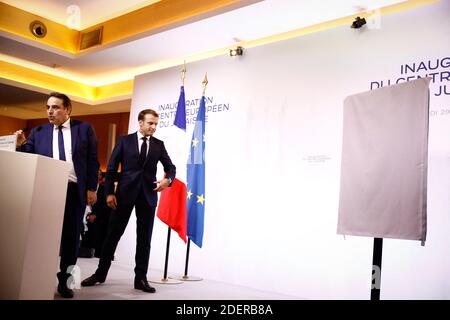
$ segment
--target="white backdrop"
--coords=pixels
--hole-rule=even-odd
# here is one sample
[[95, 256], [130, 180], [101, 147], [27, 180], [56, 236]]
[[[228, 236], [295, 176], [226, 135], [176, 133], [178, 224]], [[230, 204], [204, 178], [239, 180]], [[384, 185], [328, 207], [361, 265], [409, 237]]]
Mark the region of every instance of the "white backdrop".
[[[236, 58], [225, 56], [188, 64], [185, 87], [189, 113], [194, 114], [201, 94], [201, 84], [204, 74], [208, 71], [206, 145], [206, 200], [204, 244], [202, 250], [191, 244], [189, 275], [310, 299], [369, 299], [370, 291], [373, 239], [362, 237], [344, 237], [336, 235], [342, 138], [342, 107], [345, 96], [372, 89], [405, 77], [436, 73], [434, 82], [430, 84], [431, 100], [429, 144], [428, 209], [428, 232], [425, 248], [416, 241], [384, 239], [381, 299], [450, 299], [450, 254], [450, 82], [450, 0], [399, 13], [381, 17], [379, 29], [358, 30], [342, 27], [244, 51], [244, 56]], [[172, 128], [165, 125], [173, 123], [175, 106], [179, 93], [181, 66], [136, 77], [131, 110], [129, 132], [137, 130], [137, 113], [145, 107], [152, 107], [161, 112], [160, 125], [155, 136], [164, 140], [181, 178], [185, 174], [187, 143], [181, 149]], [[156, 218], [149, 268], [163, 270], [167, 227]], [[134, 264], [135, 232], [135, 219], [131, 219], [116, 253], [116, 263]], [[184, 269], [185, 245], [173, 232], [168, 274], [182, 274]], [[189, 123], [187, 137], [191, 136], [193, 126]]]

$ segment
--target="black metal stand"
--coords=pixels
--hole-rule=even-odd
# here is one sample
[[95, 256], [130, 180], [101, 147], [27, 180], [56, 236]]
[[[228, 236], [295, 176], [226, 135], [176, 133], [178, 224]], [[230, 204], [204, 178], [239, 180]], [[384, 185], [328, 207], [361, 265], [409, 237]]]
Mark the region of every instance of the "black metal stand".
[[187, 248], [185, 264], [185, 268], [184, 277], [187, 277], [188, 275], [188, 265], [189, 261], [190, 245], [190, 239], [188, 238]]
[[376, 300], [376, 301], [380, 300], [381, 278], [382, 255], [383, 238], [374, 238], [373, 256], [372, 269], [371, 293], [371, 300]]
[[188, 269], [190, 250], [190, 239], [188, 238], [186, 255], [185, 270], [184, 275], [177, 278], [178, 279], [185, 281], [200, 281], [204, 279], [197, 277], [188, 276]]
[[172, 228], [168, 227], [168, 233], [167, 238], [166, 251], [165, 262], [164, 271], [164, 275], [163, 279], [167, 279], [168, 260], [169, 255], [170, 241], [171, 233], [171, 229]]
[[178, 284], [183, 282], [181, 281], [167, 278], [168, 263], [169, 251], [170, 245], [171, 229], [172, 228], [168, 227], [168, 231], [166, 249], [165, 263], [164, 270], [164, 274], [162, 279], [158, 280], [156, 280], [152, 279], [148, 281], [154, 283], [169, 284]]

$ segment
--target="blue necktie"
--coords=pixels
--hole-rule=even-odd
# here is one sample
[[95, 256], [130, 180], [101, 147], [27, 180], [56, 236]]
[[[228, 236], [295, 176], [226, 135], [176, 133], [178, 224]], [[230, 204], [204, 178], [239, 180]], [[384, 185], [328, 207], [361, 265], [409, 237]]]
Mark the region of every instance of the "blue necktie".
[[62, 130], [63, 126], [61, 124], [58, 128], [58, 141], [59, 155], [59, 159], [65, 161], [66, 161], [64, 143]]

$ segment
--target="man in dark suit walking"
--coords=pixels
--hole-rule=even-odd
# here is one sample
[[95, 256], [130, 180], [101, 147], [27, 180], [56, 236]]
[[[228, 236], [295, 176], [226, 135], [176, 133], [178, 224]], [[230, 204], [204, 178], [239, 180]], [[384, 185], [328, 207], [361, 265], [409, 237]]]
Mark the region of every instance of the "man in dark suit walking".
[[69, 119], [72, 108], [70, 99], [64, 94], [55, 92], [51, 93], [47, 102], [47, 112], [49, 123], [32, 129], [30, 135], [27, 140], [21, 130], [16, 132], [17, 138], [17, 146], [19, 151], [37, 154], [69, 162], [69, 176], [61, 239], [60, 256], [60, 272], [57, 273], [58, 283], [57, 291], [63, 298], [72, 298], [74, 294], [68, 285], [71, 269], [76, 265], [82, 222], [86, 204], [93, 205], [96, 201], [96, 192], [99, 167], [96, 136], [91, 124]]
[[[108, 231], [103, 247], [101, 256], [97, 270], [93, 275], [82, 281], [81, 286], [92, 286], [98, 283], [103, 283], [106, 279], [109, 268], [119, 241], [124, 232], [134, 206], [137, 219], [137, 237], [135, 261], [135, 270], [134, 288], [147, 292], [155, 293], [156, 289], [150, 286], [146, 278], [150, 252], [150, 245], [157, 201], [157, 193], [170, 186], [175, 177], [176, 169], [167, 153], [163, 142], [153, 137], [159, 121], [159, 115], [154, 110], [146, 109], [138, 114], [139, 130], [135, 133], [120, 137], [111, 155], [107, 168], [105, 188], [108, 205], [115, 210], [111, 215]], [[156, 181], [157, 162], [162, 162], [166, 175], [162, 180]], [[122, 170], [116, 191], [114, 187], [114, 180], [118, 169], [120, 163]]]

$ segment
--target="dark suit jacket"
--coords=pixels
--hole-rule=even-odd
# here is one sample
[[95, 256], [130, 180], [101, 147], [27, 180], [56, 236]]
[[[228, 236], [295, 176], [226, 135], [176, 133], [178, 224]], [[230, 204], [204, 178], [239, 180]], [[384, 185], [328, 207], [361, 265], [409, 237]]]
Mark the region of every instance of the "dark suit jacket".
[[[125, 136], [120, 137], [111, 155], [107, 168], [105, 186], [105, 190], [107, 195], [115, 194], [118, 202], [122, 204], [134, 204], [137, 197], [142, 187], [142, 189], [147, 200], [151, 206], [157, 206], [157, 192], [153, 191], [156, 186], [155, 182], [156, 180], [157, 164], [160, 160], [162, 164], [167, 178], [175, 179], [176, 169], [166, 151], [163, 141], [157, 139], [152, 136], [149, 141], [149, 146], [147, 158], [142, 166], [139, 161], [139, 147], [137, 139], [137, 133], [133, 133]], [[119, 162], [121, 165], [121, 173], [116, 192], [114, 190], [114, 179], [117, 173]]]
[[[99, 164], [98, 160], [97, 141], [95, 133], [93, 129], [89, 123], [83, 122], [76, 120], [70, 120], [71, 131], [72, 155], [72, 160], [74, 165], [74, 169], [77, 177], [78, 189], [80, 196], [81, 204], [86, 205], [87, 190], [91, 190], [95, 191], [97, 187]], [[33, 128], [30, 135], [25, 144], [20, 147], [19, 151], [37, 154], [50, 157], [53, 157], [53, 134], [54, 126], [50, 123]]]

